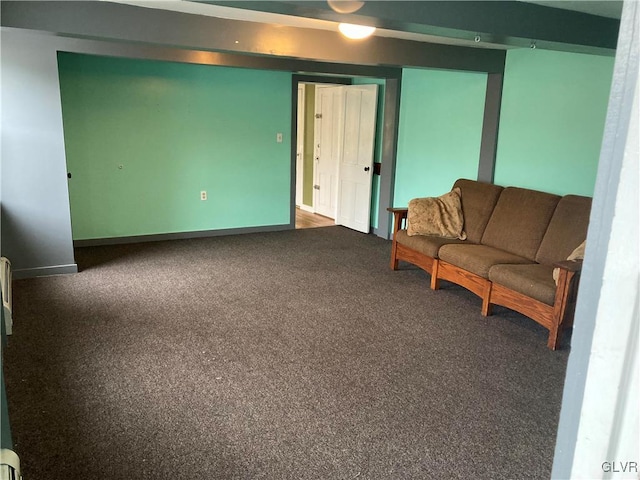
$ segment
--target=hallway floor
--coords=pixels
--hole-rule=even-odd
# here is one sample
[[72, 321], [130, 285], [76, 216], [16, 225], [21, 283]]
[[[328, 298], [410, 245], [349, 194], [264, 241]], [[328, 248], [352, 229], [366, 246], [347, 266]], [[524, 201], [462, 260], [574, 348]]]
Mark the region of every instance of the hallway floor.
[[322, 227], [335, 225], [335, 221], [333, 219], [317, 214], [311, 213], [296, 207], [296, 229], [301, 229]]

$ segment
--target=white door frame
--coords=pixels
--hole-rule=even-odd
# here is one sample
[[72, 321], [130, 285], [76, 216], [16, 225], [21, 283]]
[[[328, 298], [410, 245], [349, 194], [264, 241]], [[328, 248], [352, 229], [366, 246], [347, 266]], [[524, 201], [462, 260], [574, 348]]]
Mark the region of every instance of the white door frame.
[[[297, 111], [298, 117], [296, 135], [295, 159], [296, 177], [294, 194], [295, 198], [295, 203], [292, 208], [295, 210], [296, 206], [303, 210], [315, 213], [322, 213], [317, 211], [317, 192], [314, 188], [312, 206], [305, 205], [302, 200], [303, 196], [304, 176], [304, 151], [301, 151], [300, 144], [304, 145], [304, 132], [306, 116], [309, 114], [306, 111], [306, 95], [309, 93], [305, 86], [310, 84], [314, 86], [316, 98], [320, 90], [324, 88], [339, 87], [347, 87], [351, 86], [340, 83], [329, 83], [309, 81], [298, 81], [297, 88]], [[312, 147], [314, 151], [312, 164], [313, 168], [312, 176], [314, 180], [314, 185], [317, 185], [318, 172], [317, 171], [317, 151], [318, 146], [317, 137], [317, 128], [314, 123], [314, 139]], [[338, 215], [337, 207], [339, 187], [339, 162], [338, 160], [335, 186], [334, 190], [335, 202], [335, 207], [334, 211], [330, 216], [335, 220]], [[377, 116], [374, 120], [375, 128], [379, 128]], [[370, 231], [371, 214], [369, 210], [368, 221]], [[339, 140], [340, 149], [342, 147], [343, 139], [342, 136]], [[370, 181], [373, 177], [373, 169], [371, 166]], [[368, 204], [370, 209], [371, 198], [368, 199]], [[344, 110], [342, 113], [342, 122], [344, 118]], [[354, 87], [360, 87], [364, 85], [354, 85]], [[373, 192], [370, 189], [369, 198]], [[377, 89], [377, 85], [373, 84], [372, 86]], [[344, 106], [344, 94], [343, 96], [343, 108]], [[315, 102], [314, 109], [317, 105], [317, 102]]]

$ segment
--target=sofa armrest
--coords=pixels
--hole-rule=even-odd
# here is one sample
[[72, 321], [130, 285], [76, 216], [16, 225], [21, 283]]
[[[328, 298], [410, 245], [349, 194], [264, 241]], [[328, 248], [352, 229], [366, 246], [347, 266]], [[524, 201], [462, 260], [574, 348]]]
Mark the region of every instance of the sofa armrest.
[[389, 207], [388, 206], [387, 211], [393, 214], [395, 219], [399, 219], [402, 220], [406, 218], [408, 214], [408, 208], [406, 207]]
[[580, 260], [566, 260], [554, 263], [553, 267], [562, 269], [571, 272], [580, 272], [582, 268], [583, 260], [579, 259]]
[[402, 228], [403, 224], [407, 217], [408, 213], [408, 208], [405, 207], [401, 208], [388, 207], [387, 210], [394, 215], [393, 234], [395, 238], [396, 232]]

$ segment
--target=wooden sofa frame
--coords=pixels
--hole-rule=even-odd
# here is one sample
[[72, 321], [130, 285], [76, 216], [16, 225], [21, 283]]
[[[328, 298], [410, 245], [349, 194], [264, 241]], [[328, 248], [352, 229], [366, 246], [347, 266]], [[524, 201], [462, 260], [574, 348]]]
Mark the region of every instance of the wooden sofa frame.
[[583, 261], [562, 261], [553, 265], [560, 269], [556, 290], [554, 304], [551, 306], [463, 269], [457, 266], [417, 251], [397, 242], [397, 233], [406, 224], [408, 208], [387, 208], [394, 215], [392, 248], [390, 266], [392, 270], [397, 270], [401, 260], [411, 263], [426, 271], [431, 277], [430, 286], [431, 290], [438, 290], [440, 280], [450, 281], [467, 289], [482, 299], [481, 315], [491, 316], [493, 305], [500, 305], [518, 312], [530, 318], [549, 330], [549, 335], [547, 345], [549, 349], [556, 350], [560, 343], [563, 330], [573, 325], [578, 281]]

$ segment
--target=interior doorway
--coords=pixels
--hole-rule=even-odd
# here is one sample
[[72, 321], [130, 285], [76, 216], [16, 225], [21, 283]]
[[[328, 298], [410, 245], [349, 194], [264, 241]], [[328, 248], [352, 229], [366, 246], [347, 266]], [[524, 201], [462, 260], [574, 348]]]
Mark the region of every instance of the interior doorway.
[[348, 81], [344, 79], [333, 79], [330, 84], [318, 78], [318, 81], [302, 82], [298, 83], [297, 94], [296, 150], [296, 166], [295, 223], [296, 229], [307, 228], [312, 228], [335, 225], [335, 215], [327, 208], [318, 208], [318, 187], [317, 154], [318, 147], [316, 141], [317, 132], [316, 115], [320, 113], [316, 109], [318, 91], [327, 86], [335, 86], [340, 82]]
[[339, 224], [369, 234], [371, 221], [370, 216], [373, 178], [374, 148], [376, 142], [377, 108], [377, 85], [350, 85], [332, 83], [298, 82], [297, 87], [297, 111], [295, 157], [296, 179], [295, 186], [296, 228]]

